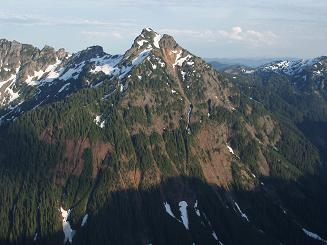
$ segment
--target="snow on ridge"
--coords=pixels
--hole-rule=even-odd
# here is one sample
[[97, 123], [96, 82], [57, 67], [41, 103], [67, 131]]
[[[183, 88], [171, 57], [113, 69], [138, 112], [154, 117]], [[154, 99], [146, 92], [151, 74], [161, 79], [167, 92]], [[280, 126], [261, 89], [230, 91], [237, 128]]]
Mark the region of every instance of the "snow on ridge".
[[155, 33], [155, 37], [153, 39], [153, 45], [157, 48], [159, 49], [160, 47], [159, 43], [162, 37], [163, 36], [157, 33]]
[[264, 71], [270, 71], [281, 72], [287, 75], [293, 75], [301, 73], [304, 69], [306, 67], [314, 66], [316, 69], [316, 67], [320, 60], [319, 58], [313, 58], [315, 59], [310, 59], [290, 60], [286, 60], [276, 61], [262, 67], [261, 69]]
[[13, 102], [15, 100], [19, 97], [19, 92], [14, 92], [12, 88], [7, 88], [6, 90], [9, 94], [10, 98], [9, 99], [9, 103]]
[[141, 41], [137, 41], [137, 44], [141, 47], [145, 44], [143, 43], [148, 43], [148, 41], [146, 40], [139, 40]]
[[160, 49], [160, 47], [159, 43], [162, 37], [162, 35], [156, 32], [150, 28], [145, 28], [146, 31], [150, 33], [150, 37], [145, 37], [143, 33], [140, 35], [138, 39], [140, 39], [140, 37], [145, 38], [137, 41], [136, 42], [139, 47], [141, 47], [145, 44], [143, 43], [149, 43], [149, 46], [147, 47], [151, 47], [152, 46], [154, 48]]
[[[176, 54], [175, 64], [174, 62], [173, 67], [178, 66], [180, 66], [181, 67], [185, 61], [187, 61], [192, 58], [192, 55], [189, 54], [184, 57], [182, 57], [183, 50], [181, 50], [178, 52], [171, 51]], [[195, 63], [191, 64], [193, 63], [190, 64], [192, 65]]]
[[[9, 82], [10, 83], [5, 90], [4, 93], [8, 93], [9, 95], [9, 102], [7, 103], [10, 103], [17, 99], [19, 96], [19, 90], [18, 92], [14, 92], [12, 88], [15, 84], [17, 80], [17, 77], [21, 67], [21, 64], [19, 64], [19, 65], [16, 69], [14, 74], [6, 81], [2, 82], [0, 82], [0, 88], [5, 84]], [[4, 100], [0, 103], [3, 104]]]
[[74, 67], [72, 67], [67, 70], [62, 74], [60, 75], [59, 79], [67, 81], [67, 80], [72, 79], [76, 80], [79, 76], [82, 71], [83, 67], [87, 64], [86, 63], [85, 61], [82, 62], [78, 64], [75, 64]]
[[323, 243], [327, 244], [327, 240], [326, 240], [322, 238], [318, 235], [312, 232], [307, 230], [308, 229], [302, 228], [302, 231], [308, 236], [316, 240], [322, 241]]
[[95, 62], [95, 68], [91, 69], [90, 72], [93, 73], [103, 72], [106, 75], [110, 75], [116, 72], [120, 69], [117, 66], [121, 61], [123, 57], [122, 55], [110, 56], [111, 55], [106, 55], [102, 57], [93, 58], [89, 61], [91, 62]]
[[44, 83], [51, 82], [59, 77], [63, 68], [58, 69], [58, 68], [62, 62], [60, 60], [56, 60], [58, 61], [53, 65], [51, 65], [47, 68], [46, 72], [48, 72], [47, 77], [40, 81], [40, 83]]
[[25, 80], [25, 84], [26, 83], [31, 86], [37, 85], [37, 80], [38, 80], [43, 76], [45, 72], [42, 70], [38, 71], [34, 71], [34, 74], [31, 76], [27, 76], [29, 77]]
[[152, 49], [146, 49], [142, 51], [137, 57], [132, 60], [132, 65], [134, 66], [138, 65], [143, 62], [143, 61], [149, 54]]
[[[51, 81], [59, 77], [59, 73], [55, 71], [62, 62], [60, 59], [56, 58], [56, 62], [54, 64], [50, 65], [44, 70], [34, 71], [34, 73], [32, 76], [28, 76], [28, 77], [25, 81], [28, 85], [33, 86], [46, 82]], [[43, 80], [44, 75], [46, 75], [46, 76]]]
[[16, 79], [17, 74], [16, 73], [12, 75], [10, 75], [12, 76], [5, 81], [0, 81], [0, 88], [7, 83], [14, 80], [15, 79]]
[[136, 57], [132, 60], [131, 64], [126, 67], [124, 67], [120, 70], [120, 74], [119, 79], [121, 79], [125, 77], [132, 69], [133, 68], [138, 65], [142, 63], [147, 56], [148, 58], [148, 54], [149, 55], [152, 49], [153, 48], [148, 48], [139, 53], [137, 57]]

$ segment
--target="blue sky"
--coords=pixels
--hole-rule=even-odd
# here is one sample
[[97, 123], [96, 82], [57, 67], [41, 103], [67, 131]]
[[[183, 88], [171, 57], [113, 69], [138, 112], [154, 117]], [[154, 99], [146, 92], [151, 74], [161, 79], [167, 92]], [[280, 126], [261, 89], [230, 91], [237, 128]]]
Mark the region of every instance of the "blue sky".
[[180, 45], [199, 56], [206, 57], [232, 58], [267, 57], [295, 57], [306, 58], [327, 55], [327, 0], [272, 0], [268, 1], [260, 0], [159, 0], [58, 0], [11, 0], [1, 2], [0, 17], [0, 38], [4, 38], [33, 44], [41, 48], [46, 44], [58, 48], [65, 47], [68, 51], [75, 52], [95, 44], [103, 46], [106, 52], [113, 54], [121, 53], [130, 47], [134, 39], [144, 27], [150, 27], [158, 32], [173, 35]]

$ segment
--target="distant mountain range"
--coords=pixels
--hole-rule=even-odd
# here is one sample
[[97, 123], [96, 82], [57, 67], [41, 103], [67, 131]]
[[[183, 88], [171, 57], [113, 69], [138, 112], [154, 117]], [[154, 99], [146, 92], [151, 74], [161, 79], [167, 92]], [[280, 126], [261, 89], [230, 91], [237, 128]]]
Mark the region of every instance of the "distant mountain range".
[[287, 57], [282, 58], [278, 57], [280, 58], [205, 58], [206, 61], [211, 64], [216, 68], [219, 69], [223, 69], [230, 66], [245, 66], [249, 67], [254, 68], [261, 66], [265, 64], [271, 63], [275, 61], [282, 60], [297, 60], [297, 58], [293, 58]]

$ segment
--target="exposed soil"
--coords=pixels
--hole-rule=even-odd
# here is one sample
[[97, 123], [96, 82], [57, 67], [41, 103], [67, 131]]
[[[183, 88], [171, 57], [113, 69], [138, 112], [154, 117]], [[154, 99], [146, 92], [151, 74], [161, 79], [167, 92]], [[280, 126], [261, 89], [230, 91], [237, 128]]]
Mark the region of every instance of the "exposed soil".
[[196, 137], [196, 140], [198, 148], [193, 147], [194, 154], [200, 155], [200, 162], [203, 172], [208, 183], [226, 187], [232, 181], [232, 177], [231, 166], [233, 155], [231, 155], [226, 146], [225, 143], [227, 140], [228, 130], [226, 126], [222, 125], [213, 124], [209, 124], [200, 131]]
[[92, 178], [94, 178], [96, 177], [99, 170], [100, 170], [101, 164], [105, 158], [108, 154], [113, 152], [113, 146], [110, 144], [102, 142], [95, 142], [97, 143], [93, 144], [91, 148], [92, 150], [93, 159], [92, 163], [93, 165]]

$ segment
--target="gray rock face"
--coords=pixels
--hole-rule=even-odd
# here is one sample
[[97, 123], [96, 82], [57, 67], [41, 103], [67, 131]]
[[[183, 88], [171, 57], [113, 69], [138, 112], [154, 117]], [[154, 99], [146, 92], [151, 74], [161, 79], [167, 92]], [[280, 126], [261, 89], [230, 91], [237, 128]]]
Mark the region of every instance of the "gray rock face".
[[23, 45], [15, 41], [11, 42], [3, 39], [1, 40], [0, 41], [0, 63], [2, 68], [13, 69], [18, 67], [19, 65], [22, 48]]
[[[34, 93], [30, 93], [31, 87], [36, 80], [41, 79], [43, 75], [50, 72], [52, 67], [64, 61], [68, 55], [63, 48], [57, 51], [53, 48], [49, 46], [46, 46], [41, 50], [31, 45], [26, 44], [22, 44], [16, 41], [9, 41], [1, 38], [0, 43], [0, 107], [5, 107], [14, 101], [18, 103], [25, 98], [28, 93], [31, 97]], [[16, 100], [19, 98], [20, 101]]]
[[10, 78], [13, 74], [17, 73], [16, 69], [18, 69], [18, 73], [16, 79], [19, 82], [29, 76], [33, 76], [35, 71], [41, 71], [46, 69], [50, 65], [55, 64], [57, 59], [61, 60], [65, 58], [68, 54], [62, 49], [55, 51], [53, 47], [46, 46], [41, 50], [30, 45], [24, 44], [14, 41], [11, 42], [3, 39], [4, 40], [0, 40], [0, 69], [4, 71], [0, 73], [0, 78], [3, 82]]
[[159, 43], [160, 47], [160, 48], [169, 49], [175, 49], [179, 47], [179, 46], [176, 42], [173, 37], [166, 34], [164, 34]]

